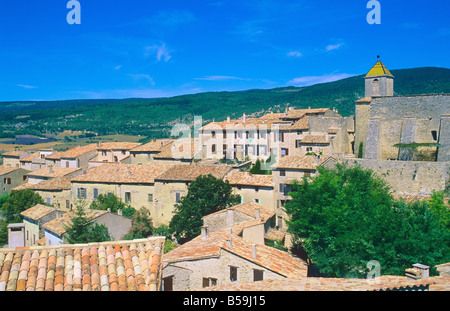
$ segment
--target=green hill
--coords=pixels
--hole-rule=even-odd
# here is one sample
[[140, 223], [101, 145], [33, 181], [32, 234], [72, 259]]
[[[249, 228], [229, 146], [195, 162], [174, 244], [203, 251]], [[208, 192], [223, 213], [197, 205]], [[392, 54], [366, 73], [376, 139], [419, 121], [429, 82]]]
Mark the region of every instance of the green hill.
[[[282, 111], [288, 106], [299, 108], [335, 107], [343, 115], [347, 116], [354, 113], [354, 101], [364, 96], [364, 76], [356, 76], [347, 79], [305, 87], [288, 87], [263, 90], [252, 90], [236, 92], [212, 92], [178, 96], [169, 98], [141, 99], [76, 100], [66, 101], [38, 102], [0, 102], [1, 122], [0, 133], [30, 134], [48, 132], [58, 133], [64, 130], [84, 130], [96, 132], [102, 135], [118, 133], [154, 137], [168, 137], [173, 124], [179, 122], [190, 123], [194, 116], [202, 116], [204, 122], [227, 119], [225, 117], [237, 118], [244, 114], [258, 116], [271, 111], [277, 112]], [[431, 67], [396, 70], [391, 71], [395, 77], [394, 85], [395, 95], [429, 94], [436, 93], [450, 93], [450, 69]]]

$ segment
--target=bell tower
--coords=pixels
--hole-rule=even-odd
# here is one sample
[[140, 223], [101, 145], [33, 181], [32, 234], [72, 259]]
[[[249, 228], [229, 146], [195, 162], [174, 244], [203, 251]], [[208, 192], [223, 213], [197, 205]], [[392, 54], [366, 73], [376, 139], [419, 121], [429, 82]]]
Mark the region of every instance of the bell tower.
[[394, 77], [391, 73], [379, 59], [365, 77], [365, 97], [394, 96]]

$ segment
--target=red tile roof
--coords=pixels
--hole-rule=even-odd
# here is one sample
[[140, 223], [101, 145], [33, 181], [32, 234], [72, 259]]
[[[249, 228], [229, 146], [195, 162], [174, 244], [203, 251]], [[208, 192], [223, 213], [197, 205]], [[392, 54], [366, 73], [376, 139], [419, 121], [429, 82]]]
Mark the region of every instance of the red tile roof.
[[161, 277], [162, 259], [165, 237], [151, 237], [150, 238], [127, 241], [115, 241], [109, 242], [69, 245], [29, 247], [13, 249], [0, 249], [0, 291], [150, 291], [156, 291], [160, 289]]
[[139, 146], [130, 150], [130, 152], [134, 153], [141, 152], [158, 152], [162, 150], [162, 148], [168, 145], [173, 143], [174, 140], [164, 139], [158, 139], [160, 140], [155, 140], [145, 144]]
[[219, 179], [223, 179], [225, 176], [232, 168], [227, 166], [218, 166], [200, 165], [196, 166], [192, 165], [175, 165], [166, 171], [155, 179], [165, 181], [163, 180], [172, 181], [192, 181], [199, 177], [199, 176], [212, 174], [211, 175]]
[[271, 175], [267, 175], [251, 174], [247, 172], [244, 172], [236, 171], [231, 173], [226, 177], [226, 181], [227, 179], [231, 185], [245, 185], [252, 186], [269, 187], [273, 188], [274, 186]]
[[3, 175], [8, 174], [14, 171], [19, 169], [20, 168], [10, 167], [0, 166], [0, 175]]
[[69, 175], [75, 172], [80, 171], [81, 173], [82, 168], [76, 168], [56, 167], [44, 167], [44, 168], [31, 172], [27, 174], [28, 176], [47, 177], [53, 178], [57, 177], [61, 177]]

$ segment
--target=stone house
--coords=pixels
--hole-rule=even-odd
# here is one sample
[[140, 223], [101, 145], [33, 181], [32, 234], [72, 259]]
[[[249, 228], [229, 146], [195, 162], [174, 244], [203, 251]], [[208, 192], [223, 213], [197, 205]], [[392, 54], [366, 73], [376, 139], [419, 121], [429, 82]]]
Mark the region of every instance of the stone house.
[[27, 174], [27, 184], [37, 184], [43, 181], [58, 177], [66, 177], [71, 178], [82, 174], [83, 170], [79, 168], [51, 167], [44, 167], [41, 169], [31, 172]]
[[229, 166], [197, 165], [186, 165], [180, 164], [173, 166], [160, 175], [155, 177], [154, 196], [153, 200], [154, 204], [150, 210], [155, 226], [158, 226], [162, 224], [168, 225], [173, 216], [174, 210], [174, 205], [179, 202], [180, 199], [187, 194], [189, 184], [200, 176], [209, 174], [219, 179], [224, 179], [227, 174], [233, 169]]
[[241, 196], [241, 203], [244, 203], [252, 201], [263, 205], [274, 210], [275, 208], [275, 203], [273, 194], [274, 186], [271, 175], [266, 175], [252, 174], [248, 172], [242, 172], [235, 170], [226, 176], [225, 180], [227, 180], [233, 188], [233, 194], [237, 194]]
[[97, 156], [97, 144], [93, 143], [85, 146], [81, 146], [75, 147], [63, 152], [57, 152], [48, 156], [46, 156], [47, 166], [61, 167], [66, 168], [80, 168], [87, 169], [89, 166], [89, 161]]
[[207, 232], [180, 246], [164, 255], [163, 280], [163, 290], [170, 291], [198, 290], [202, 288], [228, 284], [237, 284], [267, 280], [278, 280], [288, 278], [298, 278], [307, 276], [307, 266], [305, 262], [283, 251], [265, 245], [248, 242], [243, 238], [229, 232], [229, 229], [223, 229], [213, 232]]
[[[132, 225], [132, 220], [121, 215], [112, 213], [108, 211], [100, 210], [94, 210], [88, 209], [86, 211], [91, 223], [96, 223], [100, 225], [105, 225], [107, 228], [112, 240], [115, 241], [121, 240], [128, 232]], [[44, 236], [43, 234], [45, 245], [59, 245], [68, 243], [67, 239], [65, 235], [66, 231], [65, 226], [69, 226], [71, 223], [71, 217], [73, 217], [73, 210], [65, 213], [60, 217], [56, 218], [43, 224]]]
[[48, 222], [64, 214], [64, 213], [52, 207], [43, 205], [42, 204], [38, 204], [20, 213], [21, 216], [25, 225], [25, 245], [26, 247], [39, 245], [41, 239], [44, 235], [44, 230], [43, 225]]
[[99, 143], [97, 146], [97, 156], [88, 161], [89, 168], [96, 167], [105, 163], [120, 163], [129, 164], [131, 163], [130, 154], [130, 150], [137, 147], [141, 145], [140, 143], [126, 142], [108, 142], [104, 143]]
[[27, 184], [19, 189], [30, 189], [39, 194], [47, 204], [59, 210], [63, 210], [67, 211], [72, 208], [71, 198], [72, 194], [71, 189], [71, 179], [67, 177], [63, 176], [61, 177], [57, 177], [43, 181], [37, 184]]
[[27, 170], [31, 171], [35, 171], [43, 168], [47, 166], [46, 157], [54, 153], [55, 153], [53, 149], [44, 149], [35, 152], [25, 157], [20, 159], [20, 167]]
[[187, 138], [180, 138], [176, 140], [171, 143], [166, 144], [160, 151], [160, 152], [153, 156], [153, 161], [158, 162], [177, 165], [189, 165], [195, 162], [195, 160], [200, 159], [201, 154], [201, 150], [199, 150], [199, 144], [198, 139], [189, 137]]
[[153, 140], [150, 142], [139, 146], [130, 150], [131, 164], [144, 164], [153, 161], [153, 157], [159, 154], [163, 149], [165, 147], [173, 143], [173, 140], [167, 139], [159, 139], [157, 140]]
[[28, 152], [24, 151], [9, 151], [11, 152], [6, 152], [1, 155], [3, 159], [3, 166], [8, 167], [13, 167], [20, 168], [20, 159], [22, 159], [30, 155]]
[[14, 188], [26, 183], [26, 177], [29, 171], [21, 168], [0, 166], [0, 195], [6, 194], [11, 192]]
[[82, 200], [89, 204], [101, 194], [105, 195], [114, 194], [124, 202], [129, 204], [136, 209], [146, 208], [151, 211], [151, 216], [154, 221], [158, 218], [152, 213], [155, 209], [156, 183], [155, 179], [166, 171], [172, 167], [172, 165], [164, 163], [151, 162], [146, 164], [140, 165], [113, 163], [103, 164], [90, 170], [84, 174], [71, 179], [72, 195], [71, 201]]

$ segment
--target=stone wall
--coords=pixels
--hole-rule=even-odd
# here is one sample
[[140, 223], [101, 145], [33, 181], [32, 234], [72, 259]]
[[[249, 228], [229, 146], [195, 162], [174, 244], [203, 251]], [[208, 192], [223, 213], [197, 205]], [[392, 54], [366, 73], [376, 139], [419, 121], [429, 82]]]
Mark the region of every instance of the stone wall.
[[440, 191], [445, 189], [445, 186], [449, 179], [450, 173], [450, 162], [432, 162], [410, 161], [392, 161], [380, 160], [358, 159], [346, 159], [347, 163], [354, 165], [359, 164], [364, 168], [373, 170], [376, 174], [384, 179], [391, 186], [394, 191], [412, 194], [428, 194], [434, 191]]

